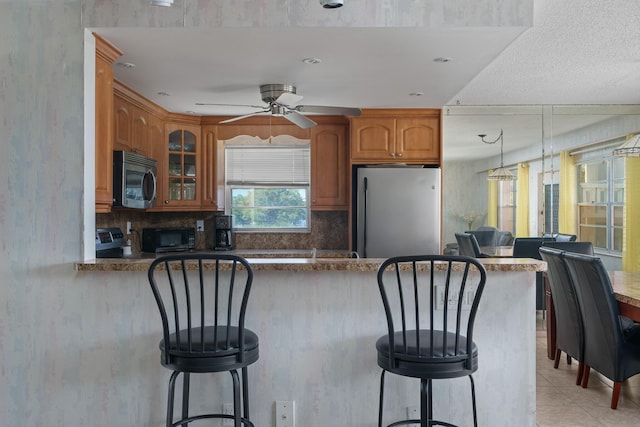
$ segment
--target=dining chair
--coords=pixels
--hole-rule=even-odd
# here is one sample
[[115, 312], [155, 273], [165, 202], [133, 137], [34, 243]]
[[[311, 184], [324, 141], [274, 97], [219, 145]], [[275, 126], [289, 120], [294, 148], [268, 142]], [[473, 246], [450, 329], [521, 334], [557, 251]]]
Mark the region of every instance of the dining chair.
[[640, 372], [640, 325], [625, 317], [620, 315], [618, 303], [615, 297], [608, 274], [600, 258], [594, 256], [565, 252], [563, 256], [570, 276], [575, 286], [584, 326], [584, 370], [582, 386], [587, 387], [591, 367], [613, 382], [611, 409], [617, 408], [622, 382]]
[[[164, 256], [154, 259], [148, 270], [148, 277], [160, 314], [162, 325], [162, 338], [160, 342], [161, 365], [173, 371], [169, 381], [166, 426], [185, 426], [193, 421], [207, 418], [230, 419], [235, 427], [255, 425], [250, 421], [247, 367], [257, 361], [259, 356], [258, 335], [245, 327], [245, 315], [253, 278], [252, 268], [244, 258], [229, 254], [200, 254], [190, 253]], [[213, 373], [230, 372], [233, 383], [233, 416], [216, 412], [189, 416], [189, 399], [190, 377], [192, 373]], [[175, 384], [179, 374], [183, 375], [181, 418], [177, 421], [173, 421]], [[242, 388], [239, 379], [238, 370], [242, 371]]]
[[556, 233], [555, 237], [555, 241], [560, 242], [572, 242], [577, 240], [577, 235], [573, 234]]
[[381, 376], [378, 427], [383, 426], [384, 384], [386, 372], [420, 379], [420, 418], [394, 422], [388, 426], [416, 423], [423, 427], [435, 425], [454, 426], [446, 422], [433, 420], [432, 389], [432, 380], [449, 379], [467, 376], [470, 380], [474, 426], [477, 426], [477, 417], [474, 380], [472, 375], [478, 368], [478, 347], [473, 340], [474, 322], [486, 280], [486, 271], [482, 264], [473, 257], [437, 255], [390, 257], [379, 266], [377, 279], [387, 322], [387, 333], [379, 338], [376, 343], [378, 365], [382, 368]]
[[475, 235], [468, 233], [460, 233], [456, 232], [455, 235], [458, 246], [459, 255], [472, 257], [477, 258], [481, 258], [490, 257], [490, 255], [482, 252]]
[[[513, 258], [532, 258], [540, 260], [541, 258], [540, 254], [538, 251], [544, 242], [556, 241], [554, 237], [517, 237], [514, 239], [513, 250]], [[546, 310], [543, 272], [536, 272], [536, 310]]]
[[584, 368], [584, 330], [582, 317], [574, 286], [562, 256], [563, 251], [555, 248], [548, 247], [543, 245], [539, 250], [542, 260], [547, 263], [547, 275], [553, 298], [553, 309], [556, 321], [556, 349], [554, 363], [554, 369], [558, 368], [562, 350], [567, 354], [567, 362], [570, 363], [570, 358], [575, 358], [579, 362], [576, 385], [581, 385]]

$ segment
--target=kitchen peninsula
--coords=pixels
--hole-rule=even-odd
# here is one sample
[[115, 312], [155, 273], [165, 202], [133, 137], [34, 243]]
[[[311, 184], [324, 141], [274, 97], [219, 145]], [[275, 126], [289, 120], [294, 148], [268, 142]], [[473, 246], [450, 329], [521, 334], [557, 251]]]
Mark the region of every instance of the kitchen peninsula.
[[[273, 406], [275, 400], [295, 400], [297, 422], [306, 427], [324, 427], [330, 419], [337, 426], [368, 426], [376, 424], [380, 370], [376, 363], [375, 340], [386, 331], [386, 325], [376, 280], [376, 271], [383, 259], [315, 258], [248, 258], [254, 270], [254, 282], [247, 313], [246, 324], [260, 336], [261, 354], [255, 368], [249, 373], [252, 417], [260, 426], [273, 427]], [[475, 375], [479, 425], [504, 426], [535, 426], [535, 272], [545, 270], [546, 263], [529, 259], [487, 258], [481, 260], [487, 271], [487, 282], [477, 318], [475, 339], [479, 347], [479, 369]], [[158, 362], [157, 345], [161, 331], [156, 307], [145, 274], [153, 256], [139, 259], [102, 259], [77, 263], [76, 270], [83, 276], [99, 275], [122, 292], [128, 292], [136, 307], [127, 323], [130, 345], [149, 346], [134, 351], [141, 364], [152, 364], [156, 377], [163, 379], [168, 375]], [[455, 381], [434, 382], [434, 401], [436, 414], [465, 426], [471, 420], [468, 381], [463, 378]], [[419, 382], [414, 379], [389, 377], [385, 414], [391, 419], [405, 416], [407, 406], [418, 406]], [[210, 378], [198, 384], [208, 405], [218, 405], [219, 387], [229, 387], [228, 377]], [[146, 399], [163, 400], [164, 385], [157, 390], [144, 390]], [[160, 421], [163, 409], [159, 407], [157, 416]], [[99, 289], [101, 293], [108, 294], [109, 289]], [[194, 396], [194, 405], [200, 403]]]

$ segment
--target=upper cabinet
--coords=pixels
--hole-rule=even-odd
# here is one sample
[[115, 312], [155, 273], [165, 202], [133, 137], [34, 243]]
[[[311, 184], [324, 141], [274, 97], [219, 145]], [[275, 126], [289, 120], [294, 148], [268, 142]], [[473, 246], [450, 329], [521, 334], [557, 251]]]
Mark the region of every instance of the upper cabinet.
[[132, 152], [145, 156], [149, 156], [150, 152], [148, 139], [149, 129], [149, 113], [116, 93], [114, 97], [115, 135], [114, 150], [120, 150]]
[[311, 210], [348, 210], [348, 205], [348, 148], [347, 137], [348, 125], [332, 125], [322, 124], [311, 128]]
[[154, 149], [155, 157], [158, 161], [158, 201], [155, 210], [175, 211], [186, 210], [201, 210], [203, 197], [202, 190], [203, 171], [204, 167], [201, 139], [201, 128], [199, 124], [190, 124], [178, 122], [167, 122], [165, 126], [165, 140], [163, 149]]
[[351, 118], [351, 163], [395, 163], [428, 164], [441, 165], [441, 155], [440, 110], [430, 109], [391, 109], [387, 110], [364, 110], [361, 116]]
[[95, 94], [95, 208], [97, 213], [110, 212], [113, 202], [113, 123], [114, 119], [113, 112], [113, 70], [111, 64], [123, 53], [99, 35], [94, 33], [96, 44]]

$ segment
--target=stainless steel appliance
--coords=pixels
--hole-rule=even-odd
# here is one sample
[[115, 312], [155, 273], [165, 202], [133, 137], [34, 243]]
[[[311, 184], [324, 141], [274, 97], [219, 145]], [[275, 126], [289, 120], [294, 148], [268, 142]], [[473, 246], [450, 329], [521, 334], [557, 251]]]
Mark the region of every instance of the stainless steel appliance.
[[195, 228], [143, 228], [142, 239], [142, 251], [159, 253], [160, 252], [183, 251], [190, 250], [195, 248]]
[[214, 217], [214, 250], [233, 250], [233, 240], [232, 219], [232, 215], [219, 215]]
[[120, 206], [130, 208], [145, 209], [150, 208], [155, 206], [157, 186], [156, 175], [156, 161], [138, 154], [124, 151], [114, 151], [113, 166], [113, 183], [114, 201], [113, 206]]
[[124, 234], [122, 232], [119, 228], [100, 228], [96, 230], [96, 239], [95, 243], [96, 247], [96, 258], [123, 258], [123, 250], [122, 248], [125, 244]]
[[377, 167], [359, 167], [355, 176], [354, 192], [357, 196], [354, 205], [355, 213], [353, 217], [353, 236], [358, 254], [362, 257], [381, 258], [404, 255], [429, 254], [439, 254], [441, 235], [441, 169], [405, 166]]

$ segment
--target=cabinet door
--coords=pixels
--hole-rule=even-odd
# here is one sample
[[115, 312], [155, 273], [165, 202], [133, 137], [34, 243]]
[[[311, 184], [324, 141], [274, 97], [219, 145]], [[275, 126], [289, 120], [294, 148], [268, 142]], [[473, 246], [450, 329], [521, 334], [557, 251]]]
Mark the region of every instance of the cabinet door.
[[204, 126], [202, 130], [202, 169], [203, 173], [202, 184], [202, 208], [205, 210], [217, 210], [220, 206], [224, 206], [224, 203], [220, 204], [218, 200], [219, 192], [217, 177], [217, 166], [216, 168], [218, 143], [217, 138], [217, 126]]
[[126, 101], [118, 96], [114, 96], [114, 129], [115, 131], [114, 150], [119, 151], [131, 151], [131, 128], [132, 118], [131, 105]]
[[137, 107], [133, 106], [131, 108], [132, 115], [131, 130], [131, 151], [144, 156], [148, 156], [149, 152], [148, 147], [148, 113]]
[[351, 159], [354, 161], [364, 161], [379, 160], [388, 162], [393, 161], [395, 157], [394, 126], [395, 120], [392, 118], [373, 118], [356, 118], [352, 119], [351, 137]]
[[111, 63], [100, 55], [96, 55], [96, 62], [95, 93], [96, 98], [95, 107], [95, 189], [95, 200], [96, 212], [110, 212], [113, 201], [113, 86], [113, 74]]
[[404, 161], [439, 162], [440, 158], [440, 144], [439, 119], [431, 117], [419, 117], [417, 118], [398, 118], [396, 122], [396, 153], [397, 160]]
[[347, 183], [348, 169], [348, 147], [346, 139], [346, 126], [336, 125], [320, 125], [313, 128], [311, 132], [311, 210], [348, 210], [348, 187]]
[[166, 210], [190, 210], [199, 209], [201, 202], [201, 165], [200, 158], [201, 154], [200, 143], [200, 126], [168, 124], [166, 130], [167, 135], [166, 148], [168, 152], [167, 159], [166, 175], [162, 178], [167, 187], [166, 197], [161, 203]]

